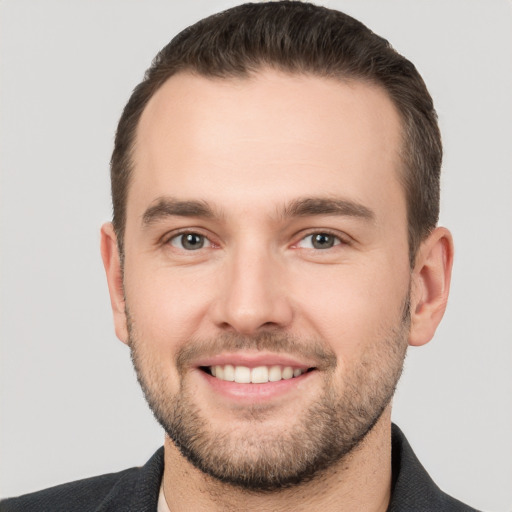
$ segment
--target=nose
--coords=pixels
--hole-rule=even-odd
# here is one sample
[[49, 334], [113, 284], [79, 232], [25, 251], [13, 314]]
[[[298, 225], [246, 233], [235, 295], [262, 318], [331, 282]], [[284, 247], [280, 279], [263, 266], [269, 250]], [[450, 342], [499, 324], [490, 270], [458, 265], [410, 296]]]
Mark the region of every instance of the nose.
[[246, 250], [240, 250], [230, 256], [225, 262], [225, 267], [219, 278], [221, 282], [213, 308], [214, 320], [218, 328], [227, 331], [234, 331], [240, 334], [249, 335], [255, 334], [263, 330], [283, 329], [289, 326], [293, 317], [293, 311], [285, 281], [286, 273], [282, 263], [268, 251], [255, 250], [254, 247]]

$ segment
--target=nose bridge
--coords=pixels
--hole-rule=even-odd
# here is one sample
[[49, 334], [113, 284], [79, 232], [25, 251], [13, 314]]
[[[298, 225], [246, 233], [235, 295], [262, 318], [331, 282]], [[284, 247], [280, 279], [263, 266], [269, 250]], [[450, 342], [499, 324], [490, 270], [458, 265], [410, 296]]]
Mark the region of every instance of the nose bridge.
[[282, 285], [283, 274], [280, 272], [281, 266], [277, 256], [268, 245], [253, 239], [239, 244], [232, 250], [227, 258], [224, 276], [224, 282], [218, 297], [219, 303], [219, 314], [218, 321], [224, 328], [228, 327], [244, 334], [251, 334], [263, 328], [278, 327], [284, 327], [290, 322], [292, 314], [291, 308]]

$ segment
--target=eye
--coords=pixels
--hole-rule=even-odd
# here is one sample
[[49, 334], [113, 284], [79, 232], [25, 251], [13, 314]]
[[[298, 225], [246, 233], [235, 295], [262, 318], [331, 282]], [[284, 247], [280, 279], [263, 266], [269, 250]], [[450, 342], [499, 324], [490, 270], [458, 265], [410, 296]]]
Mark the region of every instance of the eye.
[[189, 233], [183, 233], [175, 236], [170, 239], [168, 243], [172, 246], [181, 249], [188, 251], [192, 251], [212, 246], [211, 245], [210, 241], [204, 236], [200, 234], [191, 232]]
[[319, 232], [317, 233], [313, 233], [303, 238], [297, 245], [297, 246], [301, 248], [312, 249], [329, 249], [333, 247], [342, 243], [341, 239], [338, 237], [329, 233]]

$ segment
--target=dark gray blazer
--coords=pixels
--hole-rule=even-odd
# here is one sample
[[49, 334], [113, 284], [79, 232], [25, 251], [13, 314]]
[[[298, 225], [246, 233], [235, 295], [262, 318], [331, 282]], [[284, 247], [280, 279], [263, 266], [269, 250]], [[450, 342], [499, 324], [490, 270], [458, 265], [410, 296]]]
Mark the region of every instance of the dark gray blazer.
[[[128, 469], [122, 472], [103, 475], [61, 485], [15, 498], [10, 498], [0, 502], [0, 512], [156, 512], [160, 485], [164, 467], [163, 448], [160, 448], [143, 467]], [[431, 479], [413, 452], [403, 433], [397, 426], [393, 424], [392, 437], [393, 489], [392, 498], [387, 512], [476, 512], [473, 508], [467, 506], [442, 492]]]

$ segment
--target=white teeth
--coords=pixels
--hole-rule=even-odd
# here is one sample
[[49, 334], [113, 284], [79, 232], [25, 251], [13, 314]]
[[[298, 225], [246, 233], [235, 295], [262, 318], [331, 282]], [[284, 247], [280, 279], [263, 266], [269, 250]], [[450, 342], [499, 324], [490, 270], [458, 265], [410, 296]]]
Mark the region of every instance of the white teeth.
[[234, 381], [235, 379], [235, 368], [231, 365], [226, 365], [224, 368], [224, 380], [229, 381]]
[[282, 378], [287, 380], [292, 378], [293, 376], [293, 369], [290, 367], [285, 367], [282, 372]]
[[244, 366], [234, 366], [229, 364], [224, 366], [218, 365], [210, 367], [210, 371], [213, 376], [219, 379], [227, 381], [234, 381], [238, 383], [259, 383], [276, 382], [282, 380], [287, 380], [302, 375], [305, 370], [288, 366], [282, 367], [277, 365], [271, 366], [262, 366], [251, 368]]
[[268, 369], [266, 366], [259, 366], [261, 367], [256, 367], [251, 370], [251, 382], [254, 383], [264, 383], [268, 382], [269, 378], [269, 374]]
[[269, 380], [270, 382], [274, 382], [278, 381], [282, 379], [282, 374], [281, 367], [279, 366], [272, 366], [269, 370]]
[[234, 378], [235, 376], [235, 382], [240, 383], [250, 383], [251, 381], [251, 372], [250, 368], [243, 366], [237, 366], [236, 365], [234, 374], [235, 372]]

